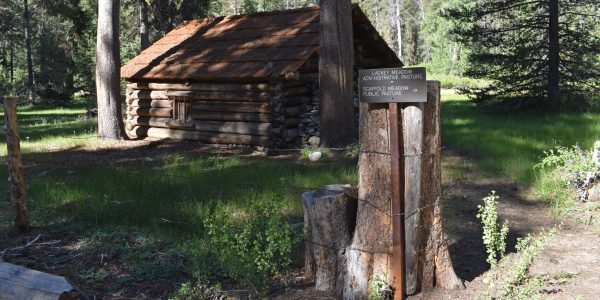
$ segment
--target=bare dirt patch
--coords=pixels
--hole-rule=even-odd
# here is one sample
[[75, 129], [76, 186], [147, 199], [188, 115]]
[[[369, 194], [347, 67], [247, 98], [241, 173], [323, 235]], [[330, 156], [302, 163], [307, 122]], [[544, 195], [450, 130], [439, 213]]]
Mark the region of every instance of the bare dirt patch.
[[536, 233], [564, 222], [562, 230], [549, 242], [542, 252], [534, 261], [530, 271], [531, 275], [548, 279], [547, 284], [541, 290], [549, 299], [596, 299], [600, 293], [600, 269], [594, 266], [600, 265], [600, 236], [589, 227], [578, 224], [572, 219], [558, 218], [551, 214], [547, 204], [536, 199], [531, 192], [518, 186], [514, 182], [486, 177], [476, 172], [476, 165], [469, 163], [456, 149], [446, 149], [443, 169], [445, 217], [445, 224], [449, 239], [449, 245], [454, 267], [459, 277], [465, 280], [466, 289], [453, 291], [439, 289], [410, 297], [410, 299], [475, 299], [481, 297], [481, 293], [486, 288], [482, 281], [490, 267], [486, 262], [486, 253], [482, 241], [482, 227], [476, 218], [477, 208], [483, 198], [494, 190], [500, 197], [498, 208], [501, 221], [507, 220], [509, 228], [508, 245], [509, 258], [515, 251], [514, 247], [518, 238], [531, 233]]

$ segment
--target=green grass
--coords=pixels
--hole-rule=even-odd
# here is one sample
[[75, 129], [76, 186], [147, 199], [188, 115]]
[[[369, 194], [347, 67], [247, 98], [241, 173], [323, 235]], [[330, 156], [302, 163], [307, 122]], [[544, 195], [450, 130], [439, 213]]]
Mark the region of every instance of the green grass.
[[[82, 166], [74, 170], [58, 170], [45, 177], [32, 179], [29, 184], [29, 195], [32, 211], [40, 213], [32, 218], [43, 224], [49, 224], [56, 220], [89, 222], [93, 225], [115, 225], [145, 228], [160, 232], [167, 230], [169, 234], [185, 235], [200, 229], [211, 205], [218, 203], [225, 204], [221, 207], [233, 214], [243, 214], [251, 201], [260, 201], [262, 195], [279, 190], [284, 191], [286, 205], [285, 214], [297, 221], [302, 215], [300, 193], [331, 183], [356, 183], [355, 166], [346, 163], [334, 161], [320, 164], [304, 163], [294, 159], [274, 160], [269, 158], [208, 155], [186, 157], [176, 154], [158, 158], [155, 162], [144, 162], [141, 158], [127, 164], [112, 164], [105, 166]], [[49, 218], [45, 218], [47, 210], [55, 212]]]
[[474, 79], [466, 77], [457, 76], [442, 74], [427, 74], [427, 80], [436, 80], [440, 81], [442, 88], [447, 89], [463, 88], [468, 87], [472, 88], [479, 87], [483, 87], [489, 84], [486, 80]]
[[[19, 129], [19, 133], [21, 140], [21, 148], [23, 153], [55, 151], [70, 148], [80, 147], [93, 141], [97, 131], [97, 121], [94, 119], [82, 121], [78, 118], [86, 112], [86, 108], [93, 105], [90, 99], [82, 98], [76, 98], [73, 102], [63, 107], [42, 107], [29, 104], [21, 105], [17, 108]], [[0, 155], [5, 157], [6, 153], [5, 132], [1, 129], [0, 134]], [[3, 110], [0, 106], [0, 118], [4, 118]]]
[[568, 147], [577, 144], [586, 149], [591, 148], [594, 142], [600, 138], [600, 113], [573, 113], [547, 114], [535, 112], [500, 112], [488, 113], [479, 109], [464, 96], [458, 95], [451, 91], [443, 91], [442, 100], [442, 138], [443, 142], [459, 148], [467, 152], [468, 157], [473, 159], [480, 171], [490, 176], [511, 179], [524, 186], [530, 186], [534, 188], [541, 188], [543, 174], [536, 174], [533, 167], [543, 157], [543, 151], [552, 149], [559, 145]]

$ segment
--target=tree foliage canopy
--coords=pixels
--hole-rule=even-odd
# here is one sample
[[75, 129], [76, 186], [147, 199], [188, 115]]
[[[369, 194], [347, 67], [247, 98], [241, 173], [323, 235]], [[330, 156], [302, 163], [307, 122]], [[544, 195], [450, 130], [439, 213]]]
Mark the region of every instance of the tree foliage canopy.
[[[433, 73], [489, 79], [490, 87], [469, 91], [479, 103], [493, 99], [506, 100], [519, 107], [543, 106], [547, 97], [548, 53], [548, 0], [353, 0], [363, 9], [382, 36], [407, 65], [424, 65]], [[68, 100], [75, 91], [94, 92], [95, 42], [98, 0], [29, 0], [34, 81], [37, 98], [48, 103], [61, 103]], [[124, 63], [140, 52], [140, 3], [147, 4], [148, 38], [152, 43], [186, 20], [215, 16], [294, 8], [317, 5], [319, 0], [121, 0], [120, 19], [121, 58]], [[574, 107], [589, 107], [592, 99], [597, 98], [600, 48], [599, 9], [595, 0], [561, 0], [559, 25], [560, 47], [560, 85], [562, 100]], [[24, 28], [23, 0], [0, 0], [0, 54], [0, 72], [5, 86], [11, 87], [16, 94], [22, 92], [27, 83], [27, 70]]]
[[[549, 0], [484, 0], [474, 3], [466, 3], [448, 11], [446, 17], [460, 22], [463, 26], [455, 26], [452, 31], [457, 33], [461, 42], [470, 45], [471, 53], [466, 76], [494, 80], [487, 88], [468, 90], [478, 102], [493, 100], [502, 100], [516, 107], [544, 107], [548, 100], [548, 76], [553, 73], [549, 69], [549, 61], [552, 47], [549, 43]], [[570, 108], [585, 108], [590, 106], [592, 98], [600, 87], [600, 34], [600, 16], [596, 0], [563, 0], [558, 2], [559, 10], [557, 27], [559, 44], [558, 51], [560, 59], [558, 68], [561, 98], [562, 102], [570, 104]]]

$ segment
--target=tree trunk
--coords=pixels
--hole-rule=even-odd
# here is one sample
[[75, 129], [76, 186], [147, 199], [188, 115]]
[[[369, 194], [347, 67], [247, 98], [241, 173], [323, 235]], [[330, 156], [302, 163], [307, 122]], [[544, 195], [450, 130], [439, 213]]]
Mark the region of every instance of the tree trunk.
[[[449, 256], [445, 239], [442, 219], [441, 196], [441, 174], [439, 106], [440, 95], [439, 82], [428, 82], [428, 101], [422, 105], [406, 105], [402, 111], [402, 138], [404, 146], [402, 159], [405, 166], [403, 173], [406, 189], [401, 193], [404, 197], [406, 227], [406, 261], [407, 289], [409, 294], [431, 290], [436, 283], [444, 288], [460, 288], [463, 284], [455, 274]], [[377, 277], [392, 281], [390, 269], [395, 263], [391, 250], [392, 243], [391, 228], [391, 158], [389, 152], [389, 120], [387, 104], [362, 104], [360, 112], [360, 128], [359, 137], [361, 153], [359, 159], [359, 181], [357, 221], [352, 243], [346, 250], [347, 275], [343, 293], [343, 299], [366, 299], [369, 293], [371, 280]], [[422, 142], [407, 149], [407, 142], [416, 138], [410, 132], [407, 122], [415, 118], [422, 119], [422, 125], [414, 124], [418, 130], [422, 130]]]
[[549, 111], [560, 111], [560, 98], [559, 75], [559, 69], [560, 59], [559, 50], [560, 52], [559, 43], [559, 0], [548, 0], [549, 10], [549, 24], [548, 31], [549, 43], [548, 47], [549, 51], [548, 56], [548, 84], [547, 88], [548, 92], [548, 105], [547, 107]]
[[356, 131], [353, 100], [353, 55], [352, 3], [348, 0], [320, 0], [320, 50], [319, 61], [321, 104], [320, 120], [321, 124], [321, 146], [326, 147], [343, 147], [348, 145], [356, 139]]
[[397, 37], [398, 57], [401, 61], [403, 60], [402, 51], [402, 37], [403, 39], [402, 30], [402, 22], [401, 13], [402, 7], [403, 5], [402, 0], [395, 0], [395, 22], [397, 33]]
[[120, 80], [119, 76], [120, 64], [119, 21], [119, 0], [100, 0], [98, 6], [97, 50], [96, 57], [96, 79], [98, 114], [98, 136], [102, 139], [121, 139], [125, 137], [124, 132], [124, 127], [121, 110], [120, 91]]
[[27, 228], [29, 224], [28, 218], [28, 214], [26, 206], [26, 197], [25, 184], [22, 169], [20, 149], [20, 142], [18, 128], [16, 109], [16, 98], [8, 98], [3, 101], [4, 110], [5, 126], [7, 141], [7, 161], [10, 186], [10, 192], [11, 202], [15, 209], [15, 224], [18, 229], [23, 230]]
[[31, 37], [30, 18], [28, 0], [24, 0], [24, 27], [26, 47], [27, 65], [28, 74], [27, 89], [27, 96], [29, 101], [33, 101], [33, 88], [34, 84], [33, 65], [32, 58], [31, 41]]
[[140, 44], [141, 52], [150, 46], [148, 27], [149, 29], [148, 18], [148, 5], [146, 1], [147, 0], [138, 0], [139, 1], [140, 17]]
[[11, 84], [14, 83], [14, 44], [11, 39], [10, 46], [10, 80]]

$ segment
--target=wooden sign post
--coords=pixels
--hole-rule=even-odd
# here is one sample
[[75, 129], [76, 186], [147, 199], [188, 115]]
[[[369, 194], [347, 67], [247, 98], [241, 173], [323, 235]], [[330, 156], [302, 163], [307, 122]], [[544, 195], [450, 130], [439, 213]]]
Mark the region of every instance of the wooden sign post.
[[29, 225], [27, 208], [26, 207], [26, 200], [25, 183], [22, 169], [20, 147], [20, 142], [18, 128], [16, 108], [18, 99], [10, 97], [3, 100], [4, 115], [5, 123], [4, 125], [6, 133], [7, 143], [7, 160], [9, 175], [11, 201], [14, 206], [16, 214], [15, 219], [15, 225], [21, 230], [26, 229]]
[[[409, 168], [415, 177], [421, 178], [420, 161], [412, 161], [409, 156], [420, 152], [422, 137], [422, 115], [414, 114], [414, 118], [408, 118], [406, 125], [402, 116], [402, 102], [427, 102], [426, 68], [395, 68], [393, 69], [372, 69], [359, 71], [359, 89], [360, 101], [366, 103], [389, 103], [389, 147], [391, 162], [391, 180], [392, 254], [390, 267], [394, 292], [394, 299], [405, 299], [407, 292], [407, 269], [410, 279], [408, 288], [413, 292], [416, 288], [416, 259], [414, 255], [409, 254], [407, 259], [406, 250], [416, 253], [416, 233], [414, 229], [418, 224], [417, 215], [409, 221], [410, 225], [407, 232], [405, 228], [405, 203], [412, 209], [418, 209], [419, 195], [413, 195], [421, 190], [413, 184], [407, 185], [411, 178], [404, 178], [405, 170]], [[413, 138], [408, 141], [404, 141], [404, 136]], [[414, 150], [418, 151], [416, 153], [406, 153]], [[416, 184], [420, 183], [417, 179]]]

